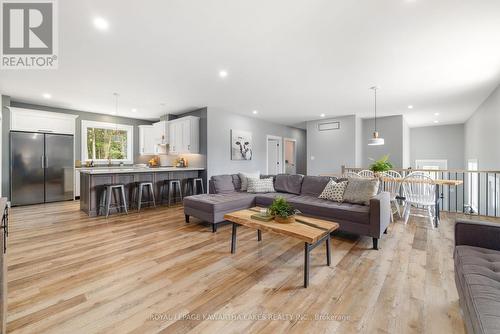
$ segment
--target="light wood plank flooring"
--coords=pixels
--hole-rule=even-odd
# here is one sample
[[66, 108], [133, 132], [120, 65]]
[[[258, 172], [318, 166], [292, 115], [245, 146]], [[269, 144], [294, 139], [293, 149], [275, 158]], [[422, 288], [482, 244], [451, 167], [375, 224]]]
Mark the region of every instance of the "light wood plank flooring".
[[89, 218], [79, 211], [79, 202], [66, 202], [11, 209], [8, 257], [8, 333], [322, 333], [464, 333], [453, 274], [453, 249], [452, 216], [446, 217], [439, 229], [431, 229], [427, 219], [412, 217], [408, 225], [398, 222], [391, 224], [388, 234], [380, 241], [380, 251], [371, 250], [371, 238], [337, 234], [332, 240], [332, 267], [325, 267], [324, 246], [312, 251], [310, 287], [303, 289], [303, 244], [293, 239], [263, 233], [263, 242], [257, 243], [255, 231], [243, 227], [239, 229], [237, 254], [230, 255], [230, 226], [221, 226], [216, 234], [193, 218], [191, 224], [185, 224], [182, 207], [149, 209], [128, 215], [114, 215], [109, 218]]

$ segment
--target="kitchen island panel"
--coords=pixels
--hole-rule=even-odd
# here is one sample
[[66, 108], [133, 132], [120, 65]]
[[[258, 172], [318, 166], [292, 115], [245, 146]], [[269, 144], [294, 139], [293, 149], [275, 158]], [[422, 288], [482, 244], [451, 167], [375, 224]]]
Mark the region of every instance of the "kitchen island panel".
[[[158, 206], [161, 202], [160, 190], [165, 181], [175, 179], [179, 179], [183, 185], [186, 179], [189, 178], [199, 177], [200, 170], [178, 170], [168, 171], [158, 170], [131, 172], [120, 171], [116, 173], [97, 173], [82, 171], [80, 174], [81, 192], [80, 201], [80, 209], [90, 216], [97, 216], [99, 212], [100, 198], [103, 192], [104, 186], [108, 184], [124, 184], [128, 208], [135, 207], [135, 203], [130, 203], [130, 199], [133, 198], [132, 193], [137, 182], [153, 182], [155, 196]], [[110, 213], [116, 213], [117, 209], [112, 209]]]

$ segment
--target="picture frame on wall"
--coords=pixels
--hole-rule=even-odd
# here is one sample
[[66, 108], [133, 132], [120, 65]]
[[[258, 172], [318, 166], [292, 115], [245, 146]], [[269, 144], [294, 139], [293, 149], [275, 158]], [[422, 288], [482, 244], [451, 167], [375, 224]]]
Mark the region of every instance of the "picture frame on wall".
[[252, 147], [252, 133], [247, 131], [237, 130], [231, 130], [231, 160], [252, 160], [252, 154], [253, 156]]

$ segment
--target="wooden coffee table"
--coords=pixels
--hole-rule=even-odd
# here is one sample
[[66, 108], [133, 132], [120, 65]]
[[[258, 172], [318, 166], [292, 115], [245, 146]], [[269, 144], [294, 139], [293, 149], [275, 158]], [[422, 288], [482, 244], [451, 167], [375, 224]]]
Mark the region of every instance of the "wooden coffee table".
[[252, 208], [233, 212], [225, 215], [224, 219], [232, 223], [232, 232], [231, 253], [235, 254], [236, 248], [236, 243], [237, 227], [240, 225], [255, 229], [258, 231], [258, 241], [262, 241], [262, 236], [261, 231], [273, 232], [280, 235], [292, 237], [300, 240], [304, 242], [304, 287], [307, 288], [309, 284], [309, 272], [310, 252], [325, 240], [326, 247], [327, 265], [330, 266], [331, 262], [331, 254], [330, 233], [339, 228], [339, 224], [334, 222], [298, 215], [296, 217], [296, 222], [288, 224], [284, 224], [278, 223], [273, 220], [266, 222], [250, 218], [250, 217], [261, 209], [259, 208]]

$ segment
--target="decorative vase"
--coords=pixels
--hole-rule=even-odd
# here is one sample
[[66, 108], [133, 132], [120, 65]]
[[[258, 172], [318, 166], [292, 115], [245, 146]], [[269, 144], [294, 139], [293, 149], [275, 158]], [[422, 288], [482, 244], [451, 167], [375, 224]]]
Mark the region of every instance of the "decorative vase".
[[286, 224], [294, 223], [295, 221], [295, 216], [290, 216], [286, 218], [278, 216], [275, 216], [274, 219], [277, 223]]

